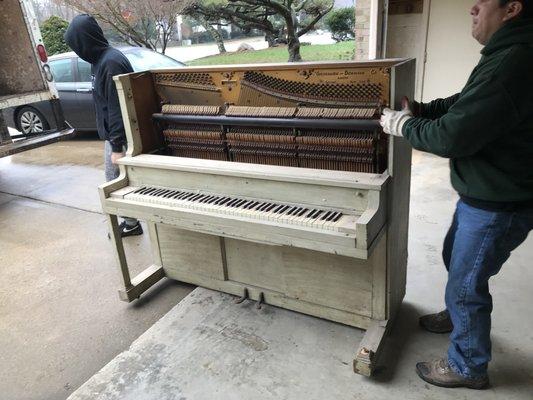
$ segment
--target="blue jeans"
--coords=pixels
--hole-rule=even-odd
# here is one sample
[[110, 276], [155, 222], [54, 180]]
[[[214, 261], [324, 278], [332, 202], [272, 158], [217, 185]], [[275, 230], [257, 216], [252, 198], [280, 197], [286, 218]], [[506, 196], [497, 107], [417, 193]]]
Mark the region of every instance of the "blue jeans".
[[448, 279], [445, 296], [446, 306], [449, 312], [454, 328], [450, 336], [450, 345], [448, 351], [448, 360], [451, 368], [456, 372], [467, 377], [481, 377], [487, 374], [488, 363], [491, 358], [491, 343], [490, 339], [492, 300], [489, 290], [489, 278], [498, 273], [504, 263], [509, 257], [511, 252], [522, 243], [533, 228], [533, 210], [527, 210], [514, 212], [504, 211], [489, 211], [472, 207], [460, 200], [457, 205], [452, 224], [444, 241], [443, 254], [444, 263], [448, 271]]

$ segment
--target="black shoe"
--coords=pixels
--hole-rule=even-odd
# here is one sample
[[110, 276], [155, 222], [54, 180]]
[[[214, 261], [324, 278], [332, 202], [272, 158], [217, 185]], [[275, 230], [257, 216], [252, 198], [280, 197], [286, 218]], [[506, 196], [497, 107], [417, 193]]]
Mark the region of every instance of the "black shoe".
[[419, 318], [419, 323], [421, 327], [430, 332], [435, 333], [448, 333], [453, 331], [453, 325], [448, 311], [445, 310], [438, 313], [426, 315]]
[[421, 362], [416, 364], [416, 371], [420, 378], [429, 383], [438, 386], [448, 388], [466, 387], [467, 388], [480, 390], [488, 388], [489, 384], [488, 376], [473, 378], [465, 377], [454, 372], [446, 359], [439, 359], [429, 362]]
[[127, 225], [125, 221], [124, 221], [119, 225], [119, 229], [121, 237], [125, 237], [130, 236], [139, 235], [143, 234], [143, 230], [141, 224], [137, 221], [136, 225], [131, 226]]

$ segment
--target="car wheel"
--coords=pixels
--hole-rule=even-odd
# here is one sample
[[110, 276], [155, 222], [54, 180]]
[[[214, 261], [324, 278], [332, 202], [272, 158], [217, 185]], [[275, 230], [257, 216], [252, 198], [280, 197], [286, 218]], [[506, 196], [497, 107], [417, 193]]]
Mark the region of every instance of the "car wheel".
[[49, 125], [44, 116], [36, 109], [32, 107], [28, 106], [24, 106], [18, 111], [16, 121], [17, 126], [20, 131], [24, 134], [40, 133], [44, 131], [49, 129]]

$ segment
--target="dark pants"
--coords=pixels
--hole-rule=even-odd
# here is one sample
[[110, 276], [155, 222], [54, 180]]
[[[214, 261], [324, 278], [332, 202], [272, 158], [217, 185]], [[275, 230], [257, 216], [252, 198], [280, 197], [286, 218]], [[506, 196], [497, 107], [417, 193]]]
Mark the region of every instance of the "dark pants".
[[445, 296], [446, 306], [450, 314], [454, 327], [450, 337], [451, 342], [448, 351], [449, 365], [462, 376], [477, 377], [486, 375], [488, 364], [491, 358], [491, 343], [490, 339], [492, 300], [489, 290], [489, 278], [497, 274], [514, 249], [522, 243], [533, 228], [533, 210], [511, 212], [507, 211], [488, 211], [470, 206], [460, 200], [457, 205], [453, 221], [444, 242], [443, 257], [448, 273], [448, 280]]

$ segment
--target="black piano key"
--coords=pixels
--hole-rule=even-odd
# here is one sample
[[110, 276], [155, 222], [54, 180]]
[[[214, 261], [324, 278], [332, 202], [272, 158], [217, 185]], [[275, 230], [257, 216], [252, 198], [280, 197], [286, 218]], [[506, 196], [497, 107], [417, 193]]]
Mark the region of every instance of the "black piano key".
[[165, 190], [166, 189], [157, 189], [153, 192], [149, 194], [152, 196], [157, 196]]
[[315, 216], [313, 218], [314, 221], [319, 220], [320, 220], [321, 214], [322, 216], [325, 211], [321, 210], [319, 210], [318, 214], [315, 214]]
[[258, 207], [257, 211], [263, 212], [272, 204], [267, 202], [268, 203], [263, 203], [263, 204], [259, 209]]
[[332, 211], [328, 211], [321, 215], [320, 220], [325, 220], [334, 212]]
[[289, 215], [295, 215], [295, 214], [300, 208], [301, 207], [295, 206], [286, 214]]
[[220, 199], [219, 198], [219, 196], [214, 196], [213, 194], [210, 199], [205, 202], [208, 204], [214, 204], [216, 200]]
[[177, 199], [182, 197], [187, 193], [185, 192], [178, 191], [177, 193], [170, 197], [173, 199]]
[[211, 195], [209, 196], [205, 199], [204, 199], [203, 203], [208, 204], [218, 196], [212, 195]]
[[242, 199], [242, 200], [238, 202], [235, 206], [237, 208], [241, 208], [244, 204], [248, 203], [249, 200], [245, 199]]
[[342, 216], [343, 214], [339, 212], [337, 216], [333, 219], [333, 222], [337, 222]]
[[251, 203], [246, 205], [244, 208], [247, 209], [251, 209], [257, 204], [259, 203], [256, 201], [252, 201]]
[[321, 215], [323, 211], [321, 210], [316, 210], [314, 214], [310, 217], [313, 219], [316, 219]]
[[243, 209], [247, 209], [253, 202], [252, 200], [249, 200], [247, 201], [239, 207]]
[[235, 208], [239, 208], [245, 201], [246, 203], [246, 200], [240, 199], [238, 199], [236, 203], [234, 203], [232, 207]]
[[193, 196], [189, 198], [188, 197], [188, 201], [193, 201], [193, 202], [195, 201], [202, 196], [201, 194], [197, 194]]
[[268, 203], [262, 202], [261, 202], [257, 208], [254, 210], [260, 212], [264, 210], [265, 209], [266, 209]]
[[278, 211], [278, 213], [282, 214], [286, 212], [290, 207], [291, 206], [285, 205], [283, 208]]
[[157, 197], [162, 197], [160, 198], [165, 197], [163, 196], [171, 191], [168, 189], [166, 189], [164, 190], [157, 195]]
[[297, 207], [293, 206], [289, 206], [291, 205], [287, 206], [290, 207], [285, 211], [285, 215], [291, 215], [291, 212]]
[[162, 196], [165, 198], [169, 198], [177, 192], [174, 190], [170, 190], [170, 191]]
[[258, 211], [259, 209], [260, 208], [261, 208], [264, 203], [257, 201], [259, 202], [255, 202], [257, 203], [251, 207], [250, 210]]
[[237, 203], [239, 200], [240, 199], [235, 199], [235, 198], [233, 199], [225, 205], [228, 207], [233, 207], [233, 205]]
[[228, 197], [223, 197], [221, 198], [215, 202], [215, 205], [222, 205], [228, 202], [229, 200], [230, 202], [230, 198]]
[[327, 221], [333, 221], [333, 219], [340, 213], [338, 212], [332, 212], [332, 213], [327, 219]]
[[307, 215], [304, 217], [308, 218], [312, 218], [310, 217], [318, 210], [312, 209], [311, 209]]
[[313, 209], [309, 210], [309, 214], [308, 212], [305, 217], [307, 218], [311, 218], [312, 216], [313, 215], [314, 215], [317, 210], [316, 209]]
[[276, 206], [272, 211], [273, 213], [277, 213], [283, 206], [284, 208], [284, 205], [280, 204]]
[[191, 198], [197, 196], [193, 193], [184, 193], [184, 195], [179, 197], [178, 199], [181, 200], [190, 200]]
[[276, 206], [275, 202], [274, 204], [273, 202], [270, 206], [265, 209], [265, 212], [271, 212]]
[[304, 208], [298, 213], [298, 217], [300, 217], [304, 215], [309, 209], [305, 208]]
[[201, 194], [199, 197], [194, 200], [194, 201], [198, 203], [202, 201], [201, 200], [205, 198], [206, 196], [205, 194]]
[[207, 204], [209, 201], [210, 200], [215, 196], [211, 195], [206, 195], [206, 197], [204, 197], [201, 201], [201, 203]]
[[147, 187], [145, 188], [144, 188], [140, 191], [137, 193], [140, 194], [145, 195], [150, 193], [154, 191], [156, 189]]

